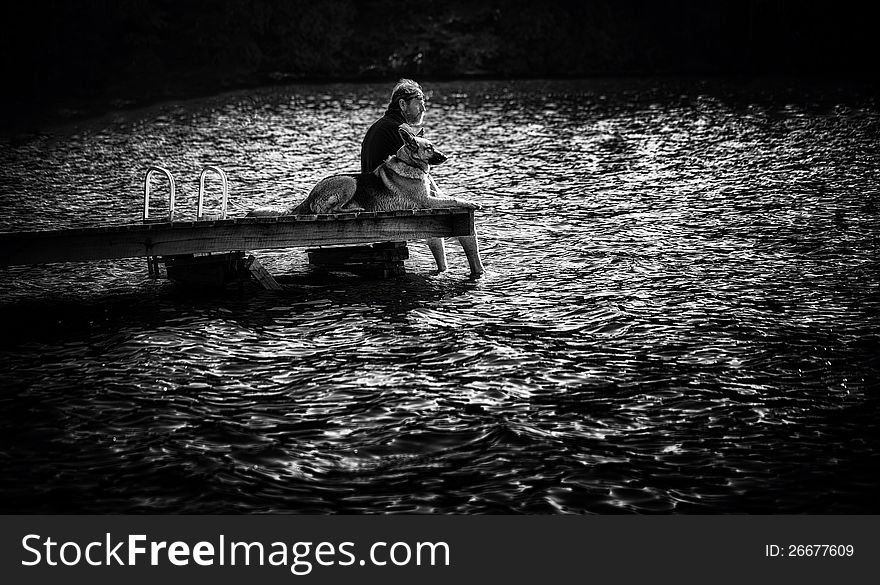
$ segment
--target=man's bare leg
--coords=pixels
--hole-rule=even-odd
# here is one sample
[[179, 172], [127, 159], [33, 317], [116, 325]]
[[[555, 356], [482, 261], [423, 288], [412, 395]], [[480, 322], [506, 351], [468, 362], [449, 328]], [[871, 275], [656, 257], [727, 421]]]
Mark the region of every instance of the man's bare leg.
[[439, 273], [447, 270], [447, 262], [445, 246], [442, 238], [430, 238], [426, 240], [428, 246], [432, 253], [438, 268]]
[[472, 277], [477, 278], [484, 274], [485, 270], [482, 263], [476, 236], [467, 236], [459, 237], [458, 240], [465, 252], [470, 268]]

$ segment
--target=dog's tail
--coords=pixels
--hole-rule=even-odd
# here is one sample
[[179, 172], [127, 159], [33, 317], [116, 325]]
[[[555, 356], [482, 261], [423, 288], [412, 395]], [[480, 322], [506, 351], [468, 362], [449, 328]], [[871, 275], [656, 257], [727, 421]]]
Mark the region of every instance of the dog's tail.
[[284, 215], [285, 210], [274, 207], [265, 206], [256, 208], [248, 212], [244, 217], [274, 217]]

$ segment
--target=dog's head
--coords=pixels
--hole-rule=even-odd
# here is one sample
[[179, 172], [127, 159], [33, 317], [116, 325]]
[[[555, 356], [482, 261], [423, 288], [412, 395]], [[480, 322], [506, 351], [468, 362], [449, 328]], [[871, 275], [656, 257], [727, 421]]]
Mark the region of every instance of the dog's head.
[[414, 162], [432, 166], [440, 164], [448, 160], [448, 157], [435, 148], [429, 140], [423, 137], [424, 129], [420, 130], [418, 134], [414, 134], [409, 131], [406, 126], [402, 125], [399, 129], [399, 133], [404, 142], [404, 149], [409, 156]]

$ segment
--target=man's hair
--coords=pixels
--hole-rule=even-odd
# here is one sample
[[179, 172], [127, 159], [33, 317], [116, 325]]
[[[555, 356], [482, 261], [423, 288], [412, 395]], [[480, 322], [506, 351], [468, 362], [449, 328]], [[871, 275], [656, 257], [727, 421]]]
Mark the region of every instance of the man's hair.
[[417, 97], [424, 97], [424, 93], [420, 84], [411, 79], [403, 78], [398, 81], [395, 85], [392, 92], [390, 102], [390, 106], [396, 106], [399, 99], [411, 99]]

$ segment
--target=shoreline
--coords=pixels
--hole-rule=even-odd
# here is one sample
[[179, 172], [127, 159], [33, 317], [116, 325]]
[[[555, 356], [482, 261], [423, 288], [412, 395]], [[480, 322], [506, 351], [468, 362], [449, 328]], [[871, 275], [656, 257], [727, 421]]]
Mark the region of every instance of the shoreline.
[[[229, 84], [196, 83], [138, 97], [128, 88], [116, 92], [82, 98], [67, 97], [36, 104], [4, 103], [0, 123], [0, 140], [11, 140], [29, 135], [45, 133], [65, 133], [73, 127], [88, 126], [110, 118], [127, 118], [141, 112], [171, 104], [203, 100], [232, 93], [293, 86], [315, 86], [341, 84], [393, 84], [394, 80], [407, 74], [386, 76], [285, 76], [280, 78], [260, 77]], [[880, 86], [880, 78], [866, 71], [863, 76], [822, 74], [813, 75], [769, 74], [724, 74], [695, 72], [691, 73], [644, 74], [607, 74], [562, 76], [534, 75], [507, 76], [491, 73], [414, 76], [420, 83], [477, 82], [556, 81], [601, 81], [624, 80], [647, 82], [653, 81], [690, 80], [697, 82], [726, 82], [744, 85], [763, 85], [808, 84], [867, 88]]]

